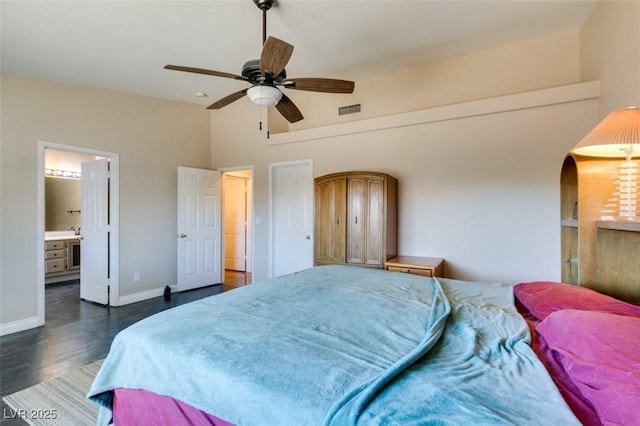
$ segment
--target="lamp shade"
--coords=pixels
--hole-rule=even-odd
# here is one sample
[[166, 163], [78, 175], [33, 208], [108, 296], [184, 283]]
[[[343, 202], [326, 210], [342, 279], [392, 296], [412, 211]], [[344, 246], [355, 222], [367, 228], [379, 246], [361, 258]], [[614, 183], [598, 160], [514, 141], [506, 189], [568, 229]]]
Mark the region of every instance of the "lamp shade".
[[277, 104], [282, 97], [282, 92], [275, 87], [266, 85], [256, 85], [248, 89], [247, 94], [252, 103], [261, 106], [273, 106]]
[[618, 158], [619, 157], [629, 157], [640, 156], [640, 108], [636, 107], [629, 107], [616, 110], [612, 112], [608, 115], [579, 142], [571, 151], [575, 154], [589, 156]]

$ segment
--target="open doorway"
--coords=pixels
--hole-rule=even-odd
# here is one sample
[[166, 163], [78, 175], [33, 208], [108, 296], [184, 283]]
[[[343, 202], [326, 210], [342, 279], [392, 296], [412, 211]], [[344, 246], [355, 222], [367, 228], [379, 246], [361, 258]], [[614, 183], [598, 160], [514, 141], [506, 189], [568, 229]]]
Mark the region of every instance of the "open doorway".
[[64, 282], [76, 281], [79, 286], [80, 272], [80, 253], [81, 209], [81, 162], [94, 160], [95, 156], [86, 154], [47, 149], [44, 153], [44, 209], [45, 253], [45, 287]]
[[[87, 185], [82, 182], [82, 165], [101, 158], [109, 163], [109, 182], [105, 191], [106, 203], [110, 220], [108, 226], [108, 244], [103, 250], [104, 263], [108, 265], [104, 280], [108, 296], [106, 304], [117, 307], [119, 303], [118, 266], [118, 189], [118, 155], [110, 153], [46, 142], [39, 142], [38, 197], [38, 238], [41, 243], [38, 250], [39, 261], [38, 286], [38, 317], [40, 324], [45, 324], [45, 301], [52, 299], [46, 297], [46, 288], [57, 283], [77, 283], [79, 295], [83, 277], [96, 275], [93, 270], [91, 259], [83, 259], [81, 244], [83, 237], [83, 214], [87, 204], [83, 202], [87, 197], [82, 192], [87, 190]], [[75, 291], [64, 291], [68, 295], [76, 295]]]
[[223, 230], [224, 235], [223, 242], [224, 284], [228, 286], [241, 286], [251, 283], [252, 269], [252, 243], [253, 239], [252, 232], [253, 168], [237, 168], [222, 170], [222, 199], [223, 221], [224, 225]]

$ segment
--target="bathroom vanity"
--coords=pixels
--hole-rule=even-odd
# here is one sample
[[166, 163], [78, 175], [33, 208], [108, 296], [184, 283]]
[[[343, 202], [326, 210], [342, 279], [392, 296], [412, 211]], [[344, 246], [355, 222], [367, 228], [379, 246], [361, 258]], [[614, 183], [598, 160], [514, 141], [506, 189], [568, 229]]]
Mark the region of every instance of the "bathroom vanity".
[[75, 279], [79, 278], [80, 266], [80, 236], [71, 231], [53, 231], [45, 233], [44, 262], [45, 260], [45, 275], [46, 283], [51, 283]]

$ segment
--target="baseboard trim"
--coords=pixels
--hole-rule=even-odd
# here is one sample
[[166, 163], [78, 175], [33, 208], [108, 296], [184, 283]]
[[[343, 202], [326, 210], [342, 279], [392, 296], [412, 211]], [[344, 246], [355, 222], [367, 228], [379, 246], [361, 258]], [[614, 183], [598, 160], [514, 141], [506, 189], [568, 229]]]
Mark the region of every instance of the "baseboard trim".
[[[121, 296], [119, 298], [119, 306], [121, 306], [146, 300], [157, 297], [163, 296], [164, 292], [164, 287], [160, 288], [157, 288], [129, 295]], [[171, 285], [172, 291], [175, 291], [175, 286]]]
[[39, 320], [37, 316], [35, 317], [28, 318], [21, 320], [15, 321], [0, 325], [0, 336], [2, 336], [19, 332], [38, 327], [43, 325]]

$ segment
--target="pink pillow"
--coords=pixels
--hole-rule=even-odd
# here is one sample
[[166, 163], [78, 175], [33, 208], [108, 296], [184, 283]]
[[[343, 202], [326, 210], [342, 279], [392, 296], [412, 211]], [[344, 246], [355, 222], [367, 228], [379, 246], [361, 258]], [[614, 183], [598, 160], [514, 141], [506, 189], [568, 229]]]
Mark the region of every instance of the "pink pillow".
[[568, 309], [552, 313], [535, 328], [545, 341], [580, 392], [593, 406], [603, 424], [630, 425], [640, 425], [640, 318], [630, 317], [607, 313], [583, 311]]
[[640, 318], [640, 306], [635, 305], [621, 301], [588, 288], [570, 284], [538, 281], [540, 282], [522, 283], [514, 286], [514, 293], [519, 302], [537, 319], [542, 320], [555, 311], [570, 309], [605, 312]]

